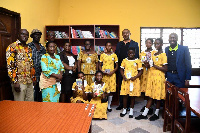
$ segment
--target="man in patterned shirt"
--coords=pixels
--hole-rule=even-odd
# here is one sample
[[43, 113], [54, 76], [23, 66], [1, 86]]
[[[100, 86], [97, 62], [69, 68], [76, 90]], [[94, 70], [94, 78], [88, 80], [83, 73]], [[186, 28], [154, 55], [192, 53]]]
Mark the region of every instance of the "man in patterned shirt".
[[36, 74], [35, 72], [36, 80], [36, 84], [34, 86], [34, 101], [38, 101], [41, 102], [42, 100], [42, 96], [41, 92], [38, 91], [40, 90], [39, 87], [40, 75], [42, 71], [41, 68], [41, 56], [46, 53], [46, 49], [44, 47], [40, 42], [40, 40], [42, 33], [41, 31], [37, 29], [33, 29], [30, 36], [32, 39], [33, 37], [33, 41], [27, 45], [32, 49], [32, 58], [35, 70]]
[[6, 50], [6, 55], [8, 72], [8, 76], [9, 76], [11, 80], [11, 84], [14, 97], [14, 100], [17, 101], [33, 101], [33, 83], [35, 72], [35, 70], [33, 66], [32, 55], [32, 51], [28, 46], [26, 43], [29, 37], [29, 32], [25, 29], [21, 29], [19, 32], [18, 39], [17, 41], [9, 45]]

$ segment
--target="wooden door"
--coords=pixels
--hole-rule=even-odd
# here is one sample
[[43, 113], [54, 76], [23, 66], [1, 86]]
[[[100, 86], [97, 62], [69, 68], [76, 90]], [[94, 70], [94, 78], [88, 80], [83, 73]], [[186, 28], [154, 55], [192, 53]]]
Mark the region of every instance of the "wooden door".
[[12, 11], [10, 11], [4, 8], [0, 7], [0, 101], [3, 100], [13, 100], [13, 97], [11, 87], [10, 80], [8, 76], [7, 70], [6, 55], [6, 49], [8, 45], [17, 40], [17, 33], [21, 27], [21, 21], [20, 14]]

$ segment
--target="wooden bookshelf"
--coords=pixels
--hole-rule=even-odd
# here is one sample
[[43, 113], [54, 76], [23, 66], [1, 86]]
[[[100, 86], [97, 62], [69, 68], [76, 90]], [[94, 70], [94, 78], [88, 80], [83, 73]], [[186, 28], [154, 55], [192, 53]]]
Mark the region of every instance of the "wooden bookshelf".
[[[116, 46], [119, 41], [120, 32], [119, 25], [46, 25], [45, 28], [45, 42], [47, 38], [47, 31], [55, 31], [66, 32], [68, 34], [69, 38], [57, 38], [56, 37], [55, 42], [58, 46], [58, 47], [62, 47], [65, 42], [67, 41], [71, 42], [72, 46], [84, 46], [85, 39], [86, 40], [90, 40], [92, 45], [92, 49], [94, 50], [95, 46], [105, 46], [105, 43], [109, 41], [110, 42], [112, 43], [113, 51], [115, 51], [116, 47]], [[95, 27], [100, 27], [100, 29], [105, 31], [105, 30], [109, 32], [109, 33], [114, 32], [116, 34], [117, 38], [97, 38], [95, 35]], [[93, 37], [94, 38], [72, 38], [71, 28], [75, 29], [73, 30], [90, 31]]]
[[[55, 39], [55, 43], [59, 46], [57, 47], [62, 47], [66, 41], [67, 41], [71, 42], [72, 46], [84, 46], [84, 42], [87, 40], [90, 40], [92, 45], [91, 47], [94, 51], [95, 46], [105, 46], [106, 41], [107, 42], [111, 42], [112, 44], [113, 51], [117, 50], [116, 49], [117, 44], [120, 40], [120, 30], [119, 25], [46, 25], [45, 28], [45, 32], [46, 34], [48, 30], [49, 31], [58, 31], [65, 32], [68, 34], [69, 38], [65, 39], [61, 38], [57, 39]], [[75, 30], [90, 31], [93, 37], [94, 38], [72, 38], [71, 29], [71, 27]], [[109, 33], [113, 32], [116, 34], [117, 38], [99, 38], [95, 36], [95, 27], [100, 27], [100, 30], [105, 30], [109, 32]], [[118, 105], [119, 101], [119, 89], [118, 84], [117, 86], [117, 91], [114, 95], [113, 99], [112, 104], [117, 105]], [[45, 42], [47, 37], [45, 33], [45, 40]], [[117, 80], [118, 81], [118, 78], [117, 76]], [[119, 83], [117, 82], [117, 84]]]

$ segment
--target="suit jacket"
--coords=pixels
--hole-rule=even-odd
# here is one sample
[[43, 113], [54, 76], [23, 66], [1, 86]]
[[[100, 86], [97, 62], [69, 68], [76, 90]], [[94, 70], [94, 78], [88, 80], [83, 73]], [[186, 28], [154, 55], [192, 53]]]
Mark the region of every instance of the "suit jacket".
[[[138, 46], [138, 43], [132, 40], [130, 41], [130, 44], [129, 47], [134, 47], [135, 48], [135, 58], [138, 58], [139, 59], [139, 46]], [[116, 51], [115, 52], [119, 59], [120, 51], [122, 45], [122, 41], [121, 41], [117, 43]], [[127, 56], [129, 55], [126, 53]], [[128, 52], [128, 51], [127, 51]]]
[[[180, 81], [184, 82], [186, 80], [190, 80], [191, 78], [191, 58], [188, 47], [186, 46], [178, 45], [177, 55], [176, 60], [176, 64], [178, 75], [180, 79]], [[168, 57], [169, 46], [165, 48], [165, 52]], [[169, 77], [167, 75], [166, 75], [167, 77], [168, 79]], [[165, 73], [167, 74], [169, 72]]]

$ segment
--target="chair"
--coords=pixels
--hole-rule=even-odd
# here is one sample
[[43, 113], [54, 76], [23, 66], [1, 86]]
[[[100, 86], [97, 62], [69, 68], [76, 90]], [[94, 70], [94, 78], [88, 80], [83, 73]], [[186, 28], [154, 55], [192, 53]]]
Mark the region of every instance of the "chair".
[[169, 127], [170, 125], [171, 129], [171, 132], [173, 133], [174, 121], [174, 106], [175, 108], [174, 103], [174, 90], [175, 86], [169, 82], [167, 80], [165, 83], [166, 95], [165, 104], [164, 115], [164, 119], [163, 132], [165, 132], [169, 130], [168, 126]]
[[[192, 119], [191, 121], [191, 115], [190, 104], [189, 95], [188, 93], [181, 90], [180, 88], [176, 87], [175, 88], [175, 115], [174, 120], [175, 118], [174, 123], [174, 131], [175, 133], [177, 132], [177, 128], [182, 133], [188, 133], [195, 132], [199, 133], [200, 132], [200, 128], [199, 124], [200, 120], [199, 118], [195, 119]], [[179, 106], [179, 102], [186, 107], [186, 117], [181, 117], [180, 114]], [[186, 87], [185, 89], [187, 89]]]

